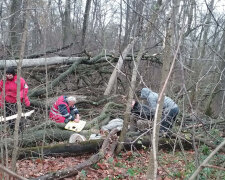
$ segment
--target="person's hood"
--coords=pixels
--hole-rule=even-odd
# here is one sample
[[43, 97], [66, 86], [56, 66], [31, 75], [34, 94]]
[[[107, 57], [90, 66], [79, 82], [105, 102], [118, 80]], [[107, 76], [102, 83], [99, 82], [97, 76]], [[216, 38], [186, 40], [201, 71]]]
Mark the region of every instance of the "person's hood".
[[141, 98], [147, 98], [152, 91], [148, 88], [143, 88], [141, 91]]

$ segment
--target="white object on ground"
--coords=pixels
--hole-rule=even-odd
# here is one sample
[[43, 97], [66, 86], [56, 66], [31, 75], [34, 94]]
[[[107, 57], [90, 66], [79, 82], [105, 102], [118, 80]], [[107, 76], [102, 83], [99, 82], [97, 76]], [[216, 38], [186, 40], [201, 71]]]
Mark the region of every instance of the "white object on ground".
[[119, 129], [117, 130], [122, 130], [123, 124], [123, 120], [118, 118], [116, 119], [114, 119], [110, 121], [109, 122], [108, 124], [101, 127], [101, 130], [106, 131], [110, 131], [115, 128]]
[[98, 134], [91, 134], [89, 140], [97, 139], [101, 139], [102, 136]]
[[[2, 116], [0, 116], [0, 122], [4, 122], [10, 120], [16, 119], [18, 115], [19, 114], [14, 114], [16, 115], [9, 116], [5, 118]], [[23, 113], [22, 112], [21, 117], [25, 117], [25, 118], [31, 115], [34, 111], [35, 110], [32, 110], [25, 113]]]
[[86, 138], [83, 136], [77, 133], [75, 133], [71, 135], [69, 139], [69, 143], [75, 143], [79, 142], [86, 141]]

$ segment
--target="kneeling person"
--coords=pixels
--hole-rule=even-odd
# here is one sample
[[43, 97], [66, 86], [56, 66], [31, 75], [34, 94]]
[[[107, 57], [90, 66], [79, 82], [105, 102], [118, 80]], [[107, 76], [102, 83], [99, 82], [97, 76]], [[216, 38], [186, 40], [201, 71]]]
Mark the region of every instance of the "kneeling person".
[[144, 120], [152, 120], [154, 117], [154, 111], [152, 111], [152, 109], [148, 106], [144, 104], [140, 104], [140, 103], [134, 100], [132, 102], [132, 106], [131, 113], [137, 115], [137, 117], [142, 118]]
[[68, 96], [60, 96], [57, 100], [53, 105], [51, 108], [49, 116], [51, 120], [52, 120], [58, 123], [69, 123], [67, 122], [72, 121], [79, 122], [80, 121], [79, 112], [75, 105], [76, 101], [76, 98], [72, 96], [66, 97]]
[[[166, 132], [172, 128], [173, 124], [175, 121], [177, 114], [178, 116], [179, 110], [178, 105], [170, 98], [167, 96], [165, 96], [163, 106], [163, 111], [161, 123], [160, 130], [162, 132]], [[155, 110], [157, 105], [158, 99], [158, 93], [154, 92], [148, 88], [143, 88], [141, 91], [141, 98], [145, 98], [147, 100], [150, 107]]]

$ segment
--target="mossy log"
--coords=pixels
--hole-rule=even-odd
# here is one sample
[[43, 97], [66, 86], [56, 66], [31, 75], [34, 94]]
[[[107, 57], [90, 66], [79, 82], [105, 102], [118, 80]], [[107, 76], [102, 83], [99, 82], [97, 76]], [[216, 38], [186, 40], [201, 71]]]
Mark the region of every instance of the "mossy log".
[[[93, 153], [97, 151], [101, 146], [103, 142], [104, 139], [100, 139], [96, 140], [92, 140], [71, 144], [66, 143], [62, 144], [57, 144], [46, 146], [43, 147], [43, 156], [75, 156], [87, 153]], [[134, 132], [130, 134], [130, 138], [128, 136], [123, 144], [123, 148], [127, 150], [138, 149], [148, 148], [152, 145], [151, 144], [150, 136], [147, 135], [142, 137], [136, 141], [135, 140], [137, 134], [138, 133]], [[40, 146], [38, 147], [26, 148], [20, 149], [19, 156], [19, 158], [37, 157], [41, 156], [41, 148]], [[159, 142], [159, 148], [161, 149], [165, 149], [169, 150], [173, 149], [175, 141], [175, 138], [160, 137]], [[187, 150], [192, 149], [192, 144], [186, 141], [182, 141], [183, 147]], [[179, 149], [179, 146], [177, 146], [177, 149]]]
[[[18, 159], [34, 157], [41, 157], [42, 155], [42, 151], [44, 156], [64, 156], [62, 157], [71, 156], [76, 156], [87, 153], [94, 153], [98, 151], [101, 146], [103, 142], [103, 139], [100, 139], [96, 140], [84, 141], [82, 142], [70, 144], [68, 143], [61, 144], [57, 144], [45, 146], [40, 146], [29, 148], [23, 148], [19, 150], [19, 155]], [[42, 150], [43, 147], [43, 152]]]
[[[54, 128], [56, 129], [50, 128], [52, 129], [44, 129], [24, 134], [25, 133], [20, 134], [19, 139], [19, 146], [22, 147], [28, 147], [37, 146], [41, 144], [42, 144], [44, 135], [45, 133], [45, 138], [44, 143], [46, 144], [54, 142], [64, 141], [68, 140], [70, 136], [75, 132], [66, 130], [58, 129]], [[1, 142], [2, 145], [4, 145], [6, 141], [9, 150], [13, 148], [13, 138], [11, 137], [7, 137], [9, 138], [4, 138]]]

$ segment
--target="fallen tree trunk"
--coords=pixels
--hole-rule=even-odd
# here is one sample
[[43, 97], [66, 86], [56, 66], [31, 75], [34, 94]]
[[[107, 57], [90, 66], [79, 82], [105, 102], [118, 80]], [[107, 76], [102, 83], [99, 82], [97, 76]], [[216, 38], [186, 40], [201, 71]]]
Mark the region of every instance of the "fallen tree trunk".
[[78, 174], [78, 171], [82, 170], [84, 168], [96, 163], [107, 155], [111, 155], [111, 157], [113, 153], [115, 148], [115, 144], [117, 144], [117, 142], [118, 138], [116, 134], [118, 131], [117, 129], [113, 129], [104, 141], [102, 146], [98, 153], [92, 156], [87, 160], [73, 167], [62, 170], [52, 173], [47, 174], [33, 179], [31, 180], [50, 180], [61, 179], [66, 177], [73, 176]]
[[117, 64], [116, 65], [110, 78], [108, 82], [107, 88], [106, 89], [104, 93], [104, 95], [109, 95], [112, 89], [114, 84], [115, 84], [115, 81], [117, 77], [117, 72], [120, 72], [123, 64], [124, 60], [126, 57], [129, 51], [131, 50], [135, 43], [138, 39], [136, 36], [132, 41], [125, 49], [121, 55], [119, 59]]
[[[103, 142], [104, 139], [96, 139], [98, 140], [93, 140], [85, 141], [77, 143], [69, 144], [68, 143], [60, 144], [45, 146], [43, 148], [43, 156], [61, 156], [65, 157], [70, 156], [75, 156], [87, 153], [93, 153], [97, 151], [101, 146]], [[151, 146], [151, 142], [149, 136], [145, 136], [140, 139], [136, 141], [134, 141], [136, 137], [137, 133], [135, 132], [130, 132], [129, 136], [131, 137], [127, 137], [125, 142], [123, 144], [123, 148], [127, 150], [147, 148]], [[33, 147], [31, 148], [26, 148], [20, 149], [19, 158], [37, 157], [41, 156], [41, 147]], [[173, 149], [173, 145], [175, 141], [175, 139], [168, 138], [162, 137], [159, 142], [159, 148], [162, 149]], [[182, 141], [183, 145], [186, 150], [192, 149], [192, 144], [186, 141]]]
[[19, 154], [18, 159], [20, 159], [34, 157], [49, 156], [61, 156], [65, 157], [70, 156], [76, 156], [81, 155], [87, 153], [94, 153], [98, 151], [101, 146], [103, 142], [103, 139], [99, 139], [97, 140], [93, 140], [70, 144], [66, 143], [67, 144], [60, 144], [45, 146], [43, 148], [43, 152], [41, 146], [29, 148], [24, 148], [19, 150]]
[[[28, 59], [23, 59], [22, 68], [45, 66], [46, 62], [48, 66], [49, 65], [66, 64], [71, 64], [77, 61], [82, 60], [87, 64], [91, 64], [100, 62], [104, 61], [104, 63], [107, 57], [108, 59], [106, 60], [111, 60], [118, 61], [119, 58], [114, 56], [110, 54], [100, 54], [92, 58], [88, 57], [62, 57], [58, 56], [45, 58], [38, 58], [40, 57], [47, 54], [43, 54], [41, 53], [39, 54], [35, 54], [28, 56]], [[0, 69], [4, 69], [4, 67], [11, 67], [9, 66], [17, 67], [18, 60], [9, 59], [7, 60], [1, 60], [0, 63]], [[144, 55], [142, 58], [142, 60], [148, 60], [152, 62], [154, 62], [158, 64], [162, 64], [162, 63], [158, 54], [156, 55]], [[132, 60], [133, 56], [134, 55], [128, 55], [129, 57], [123, 59], [128, 61]], [[53, 50], [46, 53], [51, 53], [55, 51]], [[57, 51], [61, 49], [59, 49], [54, 50]], [[6, 61], [6, 65], [5, 63]]]
[[[89, 59], [86, 57], [49, 57], [51, 58], [47, 58], [29, 59], [23, 59], [22, 67], [27, 67], [44, 66], [46, 62], [48, 65], [63, 64], [70, 64], [79, 61], [84, 61]], [[17, 67], [18, 60], [2, 60], [0, 62], [0, 69], [2, 69], [6, 66], [7, 67], [14, 66], [12, 67]], [[6, 65], [5, 66], [5, 61], [6, 61]]]

